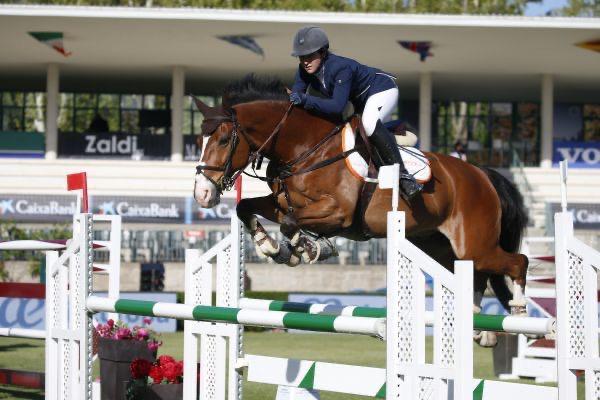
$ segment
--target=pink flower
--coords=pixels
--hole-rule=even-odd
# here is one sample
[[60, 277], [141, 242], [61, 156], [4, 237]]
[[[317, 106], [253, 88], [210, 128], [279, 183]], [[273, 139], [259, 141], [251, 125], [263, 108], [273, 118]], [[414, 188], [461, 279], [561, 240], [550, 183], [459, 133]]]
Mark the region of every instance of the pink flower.
[[119, 328], [115, 334], [115, 338], [118, 340], [129, 339], [131, 338], [131, 330], [127, 328]]
[[153, 352], [156, 352], [158, 349], [162, 344], [162, 342], [154, 341], [154, 340], [148, 342], [148, 349]]
[[147, 329], [141, 328], [137, 330], [137, 339], [140, 340], [147, 340], [149, 336]]
[[146, 325], [150, 325], [152, 322], [152, 318], [148, 317], [144, 317], [143, 319], [143, 323]]
[[107, 325], [110, 327], [108, 328], [112, 328], [114, 325], [114, 320], [110, 319], [107, 321]]

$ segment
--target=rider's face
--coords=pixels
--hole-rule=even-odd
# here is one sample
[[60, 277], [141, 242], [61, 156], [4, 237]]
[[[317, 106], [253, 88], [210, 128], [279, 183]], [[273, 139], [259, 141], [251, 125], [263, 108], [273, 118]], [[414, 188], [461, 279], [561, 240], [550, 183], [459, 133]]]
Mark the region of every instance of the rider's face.
[[316, 72], [319, 68], [322, 62], [322, 57], [319, 51], [307, 55], [299, 57], [300, 65], [304, 68], [307, 73], [312, 74]]

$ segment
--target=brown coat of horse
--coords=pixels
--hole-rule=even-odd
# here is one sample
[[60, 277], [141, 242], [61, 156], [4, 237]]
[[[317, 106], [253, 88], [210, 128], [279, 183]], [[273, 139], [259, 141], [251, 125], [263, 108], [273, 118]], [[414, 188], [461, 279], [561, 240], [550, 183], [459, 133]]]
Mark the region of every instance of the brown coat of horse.
[[[267, 172], [273, 194], [257, 198], [243, 199], [238, 206], [238, 214], [261, 250], [276, 259], [282, 249], [263, 229], [255, 215], [260, 215], [281, 225], [281, 231], [291, 242], [292, 260], [316, 261], [326, 253], [324, 242], [303, 234], [304, 229], [323, 237], [340, 236], [356, 240], [365, 240], [371, 237], [386, 237], [386, 213], [391, 210], [391, 190], [377, 188], [364, 211], [358, 206], [364, 182], [353, 175], [342, 160], [312, 171], [279, 179], [282, 165], [291, 163], [304, 153], [309, 152], [306, 157], [291, 168], [292, 174], [341, 154], [341, 135], [337, 134], [321, 146], [313, 147], [337, 127], [335, 123], [294, 106], [285, 119], [289, 103], [284, 101], [258, 100], [233, 105], [229, 112], [218, 111], [196, 101], [208, 124], [217, 121], [202, 156], [194, 194], [199, 204], [205, 208], [218, 204], [220, 194], [233, 174], [247, 166], [253, 153], [258, 149], [270, 162]], [[514, 307], [524, 307], [523, 293], [528, 262], [524, 255], [516, 253], [525, 222], [522, 199], [512, 184], [495, 172], [481, 169], [455, 158], [440, 154], [428, 153], [433, 178], [426, 184], [422, 193], [408, 203], [400, 199], [400, 209], [406, 212], [408, 238], [445, 266], [451, 268], [455, 259], [473, 260], [476, 273], [476, 305], [486, 287], [488, 278], [501, 277], [491, 281], [498, 297], [507, 307], [509, 293], [502, 276], [509, 276], [515, 283]], [[287, 188], [282, 191], [282, 181]], [[273, 131], [278, 131], [274, 140]]]

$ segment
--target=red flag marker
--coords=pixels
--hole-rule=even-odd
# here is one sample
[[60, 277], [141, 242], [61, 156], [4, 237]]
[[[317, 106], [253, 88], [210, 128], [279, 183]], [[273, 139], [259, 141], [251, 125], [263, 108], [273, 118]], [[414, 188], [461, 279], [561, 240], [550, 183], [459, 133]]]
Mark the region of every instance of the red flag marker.
[[85, 213], [89, 212], [88, 202], [87, 185], [87, 179], [85, 171], [80, 173], [72, 174], [67, 175], [67, 190], [71, 191], [74, 190], [83, 190], [82, 201], [83, 208], [83, 212]]
[[235, 182], [236, 198], [236, 204], [237, 204], [241, 201], [242, 189], [242, 175], [239, 175]]

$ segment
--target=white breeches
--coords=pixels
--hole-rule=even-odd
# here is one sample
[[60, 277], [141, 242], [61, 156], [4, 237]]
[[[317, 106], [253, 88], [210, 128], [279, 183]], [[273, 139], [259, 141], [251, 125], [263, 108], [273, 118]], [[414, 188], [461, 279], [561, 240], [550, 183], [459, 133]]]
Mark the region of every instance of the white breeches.
[[372, 135], [375, 129], [377, 121], [380, 120], [384, 123], [389, 121], [394, 111], [396, 110], [398, 101], [398, 88], [393, 88], [374, 94], [368, 98], [362, 114], [362, 123], [368, 136]]

